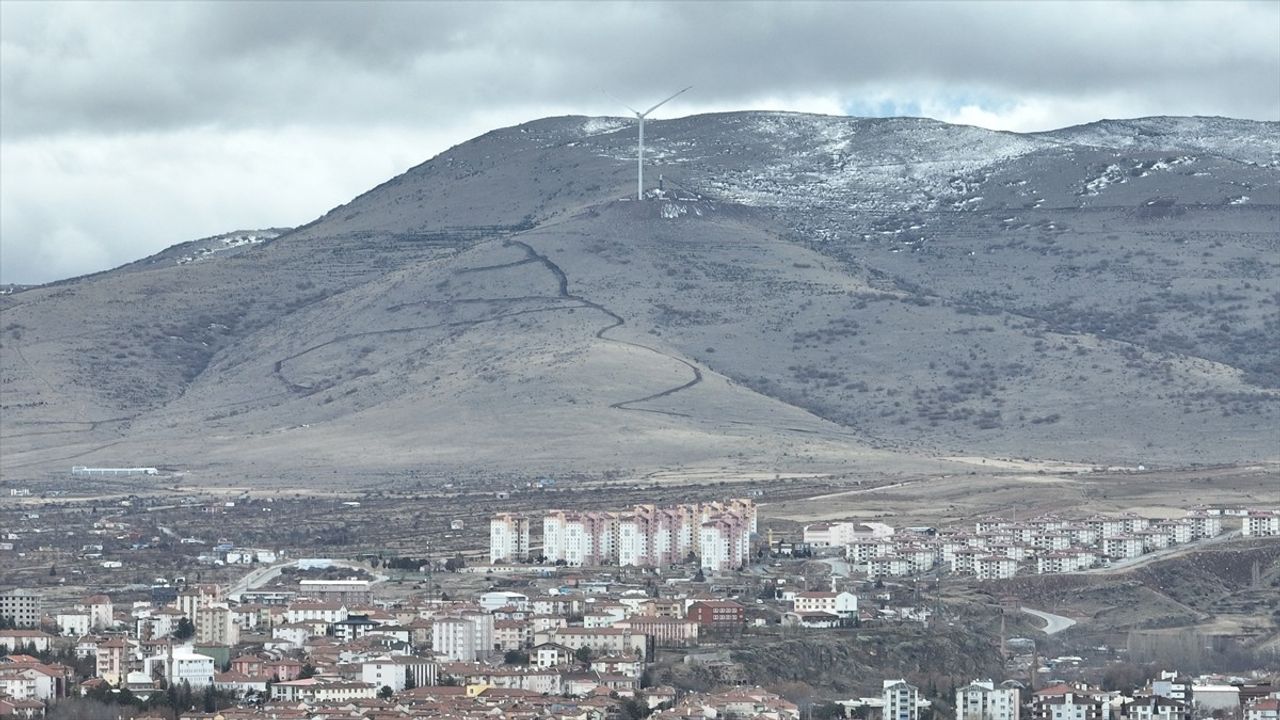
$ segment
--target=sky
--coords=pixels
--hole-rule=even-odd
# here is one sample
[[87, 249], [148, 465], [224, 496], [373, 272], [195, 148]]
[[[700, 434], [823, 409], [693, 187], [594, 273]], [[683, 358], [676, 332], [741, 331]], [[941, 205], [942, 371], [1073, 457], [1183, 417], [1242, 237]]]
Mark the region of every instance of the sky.
[[1160, 115], [1214, 115], [1280, 121], [1280, 2], [1080, 2], [560, 3], [42, 2], [0, 1], [0, 283], [38, 283], [114, 267], [184, 241], [235, 230], [299, 225], [448, 148], [492, 129], [555, 114], [620, 115], [626, 111], [606, 93], [643, 107], [688, 84], [695, 88], [655, 113], [658, 118], [728, 110], [767, 109], [867, 116], [915, 115], [997, 129], [1034, 132], [1108, 118]]

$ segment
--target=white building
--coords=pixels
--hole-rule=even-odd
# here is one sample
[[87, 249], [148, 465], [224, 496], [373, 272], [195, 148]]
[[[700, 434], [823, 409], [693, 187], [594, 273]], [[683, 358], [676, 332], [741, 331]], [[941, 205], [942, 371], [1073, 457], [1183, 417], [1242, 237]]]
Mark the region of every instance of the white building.
[[1280, 513], [1271, 511], [1251, 510], [1244, 518], [1242, 522], [1242, 535], [1252, 537], [1263, 537], [1280, 536]]
[[109, 629], [115, 626], [114, 609], [113, 604], [109, 596], [102, 594], [86, 597], [81, 604], [81, 609], [88, 612], [92, 629], [97, 630]]
[[867, 564], [867, 574], [869, 578], [876, 579], [886, 577], [897, 577], [910, 575], [912, 566], [910, 560], [897, 554], [872, 558]]
[[509, 607], [522, 611], [529, 609], [529, 596], [523, 593], [504, 591], [489, 591], [480, 595], [478, 603], [482, 609], [492, 612], [500, 608]]
[[975, 566], [975, 574], [978, 580], [987, 580], [1006, 579], [1014, 577], [1017, 571], [1017, 561], [1012, 558], [1001, 556], [989, 556], [976, 557]]
[[400, 692], [406, 688], [408, 675], [407, 666], [398, 662], [393, 657], [384, 656], [363, 661], [361, 665], [361, 679], [364, 683], [368, 683], [379, 689], [389, 687], [395, 692]]
[[460, 662], [475, 662], [480, 654], [476, 645], [476, 631], [471, 622], [464, 618], [435, 618], [432, 624], [432, 650], [438, 659]]
[[63, 636], [72, 637], [81, 637], [88, 634], [92, 627], [89, 614], [84, 612], [73, 612], [69, 613], [60, 613], [55, 616], [55, 622], [60, 629]]
[[617, 514], [606, 512], [579, 512], [551, 511], [543, 517], [543, 531], [544, 555], [548, 562], [562, 562], [572, 566], [609, 564], [614, 560]]
[[[568, 565], [613, 565], [655, 567], [684, 562], [691, 552], [703, 558], [704, 569], [718, 570], [741, 565], [749, 555], [749, 539], [757, 524], [757, 512], [753, 500], [732, 499], [727, 501], [659, 507], [651, 505], [638, 505], [624, 512], [586, 512], [548, 511], [543, 518], [543, 554], [548, 561]], [[712, 561], [706, 561], [702, 546], [704, 535], [711, 544]], [[709, 534], [703, 531], [708, 523], [721, 525]]]
[[798, 613], [825, 612], [845, 618], [852, 618], [856, 616], [858, 607], [857, 597], [850, 592], [802, 592], [795, 595], [793, 602], [793, 609]]
[[1145, 546], [1141, 537], [1129, 535], [1121, 535], [1113, 537], [1105, 538], [1103, 542], [1103, 553], [1114, 560], [1131, 559], [1139, 557], [1144, 553]]
[[883, 720], [918, 720], [921, 704], [918, 688], [909, 684], [904, 680], [884, 680], [882, 693], [883, 709]]
[[895, 531], [893, 527], [876, 522], [862, 523], [846, 521], [844, 522], [821, 523], [805, 526], [803, 533], [804, 542], [816, 547], [827, 546], [846, 546], [856, 542], [873, 541], [892, 537]]
[[527, 559], [529, 552], [529, 517], [510, 513], [499, 513], [492, 518], [490, 524], [490, 563], [495, 564], [500, 562], [523, 561]]
[[1201, 511], [1192, 511], [1187, 518], [1191, 526], [1193, 539], [1205, 539], [1214, 537], [1221, 533], [1221, 520], [1220, 516]]
[[746, 564], [750, 557], [750, 528], [747, 520], [733, 513], [725, 513], [702, 523], [699, 538], [699, 555], [701, 567], [704, 571], [725, 572], [739, 568]]
[[213, 684], [214, 678], [214, 658], [193, 651], [189, 644], [170, 648], [168, 652], [144, 659], [144, 672], [149, 677], [154, 677], [159, 673], [171, 685], [180, 686], [185, 682], [195, 689]]
[[1020, 700], [1017, 688], [997, 688], [992, 680], [973, 681], [968, 685], [956, 689], [955, 702], [956, 720], [1019, 720], [1020, 710]]
[[1192, 685], [1192, 700], [1196, 708], [1205, 715], [1211, 714], [1215, 711], [1225, 711], [1229, 713], [1236, 713], [1240, 707], [1240, 690], [1238, 686], [1217, 684], [1209, 685]]

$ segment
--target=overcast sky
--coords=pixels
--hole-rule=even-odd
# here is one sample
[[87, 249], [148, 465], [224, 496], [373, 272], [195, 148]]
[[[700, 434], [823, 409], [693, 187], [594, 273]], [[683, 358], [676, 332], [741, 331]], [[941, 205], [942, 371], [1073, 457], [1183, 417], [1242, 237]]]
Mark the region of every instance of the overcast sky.
[[601, 89], [641, 106], [691, 83], [696, 89], [659, 111], [660, 118], [731, 109], [779, 109], [853, 115], [913, 114], [1001, 129], [1043, 130], [1105, 118], [1176, 113], [1280, 120], [1280, 2], [990, 3], [940, 2], [777, 4], [429, 3], [29, 3], [0, 1], [0, 282], [42, 282], [119, 265], [181, 241], [232, 230], [299, 224], [457, 143], [496, 127], [554, 114], [620, 114]]

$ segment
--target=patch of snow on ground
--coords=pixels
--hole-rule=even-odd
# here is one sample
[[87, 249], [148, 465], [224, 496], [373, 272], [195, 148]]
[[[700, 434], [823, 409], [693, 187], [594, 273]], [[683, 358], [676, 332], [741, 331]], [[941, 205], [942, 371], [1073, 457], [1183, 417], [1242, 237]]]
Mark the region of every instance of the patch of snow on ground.
[[583, 136], [587, 136], [611, 133], [635, 123], [625, 119], [605, 117], [597, 117], [595, 118], [589, 118], [582, 123], [580, 130]]
[[1102, 190], [1113, 184], [1123, 184], [1126, 180], [1125, 175], [1119, 165], [1114, 164], [1110, 164], [1103, 170], [1101, 174], [1085, 183], [1084, 187], [1083, 194], [1089, 196], [1095, 196], [1101, 193]]
[[227, 250], [261, 243], [279, 236], [279, 232], [257, 231], [252, 233], [234, 233], [210, 239], [210, 244], [204, 247], [195, 248], [192, 252], [177, 259], [176, 263], [180, 265], [207, 259]]

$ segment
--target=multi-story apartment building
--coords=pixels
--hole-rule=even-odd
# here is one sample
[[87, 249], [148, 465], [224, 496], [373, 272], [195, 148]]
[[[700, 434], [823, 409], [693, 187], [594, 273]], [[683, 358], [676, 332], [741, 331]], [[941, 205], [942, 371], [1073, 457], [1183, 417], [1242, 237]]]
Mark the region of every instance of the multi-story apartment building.
[[1110, 712], [1110, 705], [1103, 697], [1083, 689], [1066, 685], [1057, 685], [1037, 691], [1034, 695], [1031, 706], [1031, 720], [1108, 720]]
[[1145, 545], [1141, 537], [1130, 535], [1122, 535], [1103, 539], [1103, 553], [1114, 560], [1131, 559], [1141, 556], [1145, 550]]
[[494, 563], [526, 560], [529, 553], [529, 536], [530, 522], [527, 516], [510, 513], [499, 513], [492, 518], [490, 524], [490, 562]]
[[220, 603], [198, 609], [194, 621], [196, 632], [196, 642], [203, 644], [211, 644], [232, 646], [239, 643], [240, 627], [236, 624], [234, 612], [224, 603]]
[[[750, 499], [734, 499], [721, 502], [669, 506], [638, 505], [624, 512], [590, 512], [548, 511], [543, 518], [543, 554], [548, 561], [572, 565], [613, 565], [652, 567], [685, 562], [691, 553], [704, 557], [704, 569], [721, 569], [740, 566], [748, 557], [750, 536], [756, 526], [756, 506]], [[710, 564], [705, 559], [703, 540], [713, 543]], [[709, 535], [706, 531], [709, 522], [714, 525]]]
[[128, 641], [123, 636], [116, 636], [98, 643], [96, 650], [96, 676], [113, 685], [119, 685], [124, 679], [129, 671], [128, 662], [131, 653]]
[[1242, 522], [1242, 534], [1251, 537], [1261, 537], [1280, 536], [1280, 513], [1272, 511], [1256, 510], [1250, 510]]
[[182, 614], [194, 621], [199, 609], [208, 607], [224, 600], [221, 588], [212, 584], [198, 584], [185, 587], [178, 593], [177, 605]]
[[1001, 556], [988, 555], [976, 558], [975, 565], [975, 574], [978, 580], [1008, 579], [1015, 576], [1017, 569], [1017, 561], [1012, 558]]
[[992, 680], [973, 681], [965, 686], [956, 689], [955, 700], [955, 720], [1019, 720], [1020, 710], [1019, 691], [1013, 687], [997, 687]]
[[544, 555], [549, 562], [562, 562], [571, 566], [612, 564], [616, 546], [617, 514], [607, 512], [582, 512], [550, 511], [543, 518], [543, 531]]
[[699, 554], [701, 567], [704, 571], [723, 572], [739, 568], [746, 564], [750, 556], [750, 525], [746, 518], [731, 512], [714, 516], [701, 524]]
[[1221, 534], [1221, 518], [1217, 515], [1213, 515], [1203, 511], [1192, 511], [1187, 518], [1191, 526], [1193, 539], [1204, 539], [1214, 537]]
[[102, 630], [111, 628], [115, 626], [114, 607], [110, 597], [104, 594], [99, 594], [84, 598], [80, 604], [81, 608], [90, 615], [90, 625], [93, 630]]
[[432, 650], [437, 658], [457, 662], [475, 662], [478, 657], [476, 645], [476, 633], [470, 621], [460, 618], [445, 617], [435, 619], [432, 625]]
[[42, 612], [42, 598], [38, 593], [20, 588], [0, 594], [0, 617], [9, 620], [18, 628], [34, 628], [39, 626]]
[[920, 707], [919, 691], [917, 687], [909, 684], [904, 680], [884, 680], [882, 692], [883, 712], [883, 720], [918, 720]]

